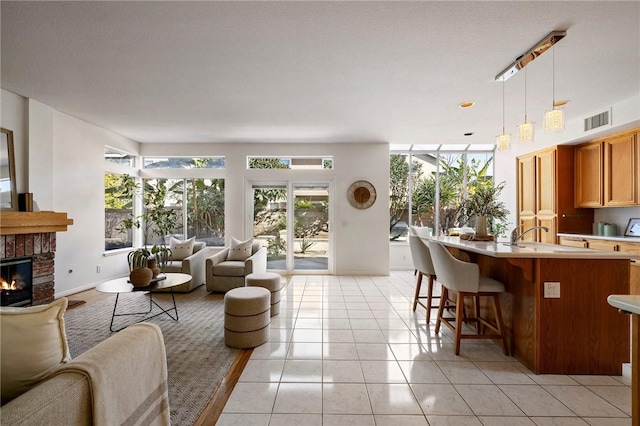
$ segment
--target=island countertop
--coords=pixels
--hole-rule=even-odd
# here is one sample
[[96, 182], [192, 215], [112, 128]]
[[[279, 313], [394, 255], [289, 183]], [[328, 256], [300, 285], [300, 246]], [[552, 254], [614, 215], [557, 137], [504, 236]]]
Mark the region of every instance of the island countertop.
[[447, 246], [492, 257], [501, 258], [545, 258], [568, 259], [640, 259], [638, 255], [626, 252], [606, 251], [550, 244], [542, 243], [519, 242], [517, 246], [512, 246], [505, 242], [499, 242], [475, 241], [463, 240], [458, 237], [454, 237], [442, 236], [443, 237], [423, 238], [425, 240], [436, 240]]
[[638, 315], [640, 315], [640, 295], [610, 295], [607, 299], [608, 303], [612, 306], [622, 310], [622, 311]]

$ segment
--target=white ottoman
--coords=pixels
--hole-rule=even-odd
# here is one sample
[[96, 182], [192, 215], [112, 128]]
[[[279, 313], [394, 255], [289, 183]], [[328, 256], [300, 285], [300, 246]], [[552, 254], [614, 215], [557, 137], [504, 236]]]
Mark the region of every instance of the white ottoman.
[[264, 272], [259, 273], [251, 273], [245, 277], [245, 285], [248, 287], [261, 287], [265, 288], [271, 292], [271, 316], [279, 314], [279, 307], [283, 286], [281, 277], [278, 273]]
[[225, 319], [224, 327], [225, 345], [236, 348], [250, 348], [258, 346], [268, 341], [270, 328], [270, 298], [271, 294], [267, 289], [259, 287], [240, 287], [228, 291], [224, 297]]

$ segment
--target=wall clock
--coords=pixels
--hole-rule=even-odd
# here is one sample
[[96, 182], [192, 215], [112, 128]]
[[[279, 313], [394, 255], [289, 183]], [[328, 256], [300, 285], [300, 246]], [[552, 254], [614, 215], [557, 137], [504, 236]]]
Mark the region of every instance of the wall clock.
[[359, 209], [366, 209], [373, 205], [376, 199], [376, 191], [374, 186], [369, 181], [360, 180], [351, 184], [347, 192], [347, 197], [352, 206]]

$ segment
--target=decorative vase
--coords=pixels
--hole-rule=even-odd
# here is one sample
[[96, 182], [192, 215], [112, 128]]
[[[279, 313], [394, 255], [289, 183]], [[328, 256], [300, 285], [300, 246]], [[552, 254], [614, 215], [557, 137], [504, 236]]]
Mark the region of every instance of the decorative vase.
[[147, 267], [143, 267], [141, 268], [137, 268], [132, 270], [129, 277], [129, 281], [136, 287], [145, 287], [149, 285], [153, 277], [153, 271]]
[[488, 235], [487, 224], [487, 217], [482, 215], [478, 215], [477, 217], [476, 215], [476, 224], [475, 231], [476, 235], [481, 236], [486, 236]]
[[152, 270], [153, 274], [153, 278], [155, 278], [161, 273], [161, 269], [158, 267], [157, 263], [157, 259], [153, 258], [148, 260], [147, 267]]

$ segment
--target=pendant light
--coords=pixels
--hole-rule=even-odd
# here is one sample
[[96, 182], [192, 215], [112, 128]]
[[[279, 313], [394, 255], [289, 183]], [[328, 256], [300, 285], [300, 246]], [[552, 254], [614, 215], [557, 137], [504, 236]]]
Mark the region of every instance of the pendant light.
[[497, 136], [496, 144], [499, 151], [510, 150], [510, 141], [511, 135], [505, 133], [505, 80], [502, 80], [502, 111], [502, 134]]
[[555, 102], [555, 46], [552, 49], [552, 92], [553, 98], [552, 105], [552, 109], [545, 112], [544, 119], [544, 127], [545, 131], [550, 132], [554, 132], [563, 131], [565, 127], [565, 122], [564, 113], [562, 109], [556, 109]]
[[519, 142], [533, 142], [534, 138], [534, 123], [527, 121], [527, 71], [525, 67], [524, 74], [524, 122], [518, 126], [519, 132]]

